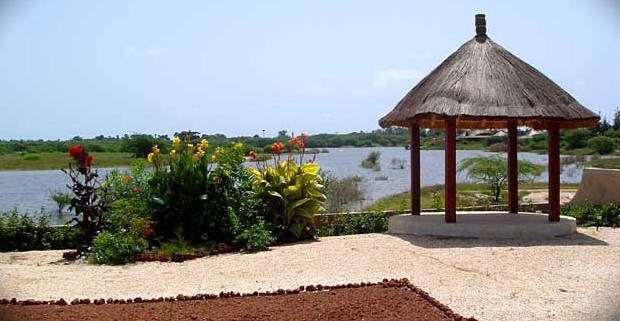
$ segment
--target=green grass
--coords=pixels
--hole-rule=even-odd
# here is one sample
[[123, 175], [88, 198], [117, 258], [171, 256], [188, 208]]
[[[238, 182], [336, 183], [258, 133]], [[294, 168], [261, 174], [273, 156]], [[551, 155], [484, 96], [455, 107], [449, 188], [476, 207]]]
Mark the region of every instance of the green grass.
[[[493, 204], [490, 200], [481, 199], [480, 195], [488, 195], [489, 192], [485, 185], [472, 183], [462, 183], [457, 185], [457, 207], [462, 207], [478, 205]], [[392, 210], [401, 211], [410, 209], [410, 192], [405, 192], [383, 198], [363, 209], [363, 211], [375, 211]], [[444, 202], [444, 189], [443, 184], [421, 188], [421, 209], [428, 209], [443, 208]], [[531, 183], [521, 183], [519, 186], [519, 199], [521, 200], [533, 190], [546, 190], [548, 187], [547, 183], [541, 182], [535, 182]], [[579, 185], [578, 183], [561, 184], [561, 189], [577, 189]], [[506, 198], [505, 192], [502, 196], [505, 201]], [[434, 192], [436, 196], [433, 197]]]
[[620, 157], [615, 158], [595, 159], [594, 159], [586, 163], [586, 166], [610, 169], [620, 169]]
[[[73, 160], [66, 153], [48, 153], [28, 154], [22, 155], [18, 153], [0, 155], [0, 170], [45, 170], [67, 168], [69, 163]], [[93, 167], [98, 168], [107, 167], [130, 166], [137, 160], [129, 153], [92, 153], [94, 158]]]

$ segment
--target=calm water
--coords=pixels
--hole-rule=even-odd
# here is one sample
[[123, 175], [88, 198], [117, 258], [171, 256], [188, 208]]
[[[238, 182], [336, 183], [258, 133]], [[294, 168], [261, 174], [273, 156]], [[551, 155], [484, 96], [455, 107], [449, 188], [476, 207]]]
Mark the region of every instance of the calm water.
[[[409, 176], [410, 165], [409, 160], [409, 151], [401, 147], [379, 147], [377, 148], [331, 148], [330, 152], [317, 155], [316, 161], [321, 165], [322, 169], [330, 171], [335, 177], [342, 178], [357, 175], [363, 177], [362, 185], [369, 201], [375, 200], [390, 195], [409, 190], [410, 181]], [[55, 211], [56, 205], [50, 198], [50, 190], [65, 188], [69, 181], [65, 174], [59, 170], [46, 170], [42, 171], [0, 171], [0, 210], [5, 211], [16, 207], [20, 213], [25, 211], [37, 216], [42, 210], [46, 213]], [[421, 186], [427, 186], [443, 183], [444, 171], [444, 154], [443, 150], [421, 151]], [[362, 168], [358, 165], [366, 158], [371, 151], [381, 151], [381, 172]], [[564, 171], [561, 177], [561, 182], [579, 182], [581, 178], [581, 170], [574, 169], [568, 171]], [[526, 159], [536, 163], [547, 164], [547, 156], [529, 153], [519, 153], [519, 159]], [[495, 153], [479, 151], [457, 151], [457, 161], [474, 156], [487, 156]], [[53, 223], [62, 223], [67, 220], [67, 215], [61, 216], [52, 213]], [[393, 159], [403, 162], [404, 169], [396, 168], [391, 163]], [[105, 176], [111, 169], [99, 169], [100, 176]], [[536, 180], [541, 181], [548, 181], [546, 172]], [[463, 174], [456, 179], [461, 182], [467, 181]], [[387, 180], [376, 180], [381, 176]]]

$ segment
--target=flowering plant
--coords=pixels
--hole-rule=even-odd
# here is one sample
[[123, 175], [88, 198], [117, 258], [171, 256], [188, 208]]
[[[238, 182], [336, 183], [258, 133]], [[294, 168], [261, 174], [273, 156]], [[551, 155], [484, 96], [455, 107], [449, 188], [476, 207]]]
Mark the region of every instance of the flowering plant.
[[68, 175], [72, 183], [70, 187], [74, 195], [71, 201], [69, 209], [75, 211], [75, 217], [71, 219], [80, 230], [82, 234], [81, 242], [78, 245], [78, 253], [82, 253], [84, 249], [90, 245], [98, 230], [100, 230], [103, 224], [102, 215], [106, 208], [105, 204], [99, 197], [97, 192], [100, 186], [97, 171], [91, 171], [93, 156], [86, 151], [82, 145], [74, 145], [69, 147], [69, 154], [74, 160], [76, 167], [70, 162], [68, 170], [62, 168], [62, 171]]
[[[297, 238], [301, 238], [310, 233], [314, 226], [314, 215], [324, 209], [325, 196], [323, 192], [322, 178], [319, 174], [320, 165], [314, 162], [315, 156], [304, 164], [306, 134], [302, 133], [299, 137], [293, 135], [289, 140], [287, 157], [283, 158], [282, 153], [285, 148], [284, 144], [280, 142], [274, 142], [271, 147], [273, 155], [273, 164], [266, 161], [262, 162], [256, 162], [257, 168], [249, 167], [249, 171], [253, 176], [253, 189], [263, 201], [267, 217], [280, 228], [281, 232]], [[299, 152], [299, 163], [294, 155], [295, 150]], [[251, 151], [248, 156], [252, 157], [256, 154]]]
[[153, 191], [155, 209], [152, 217], [155, 222], [155, 234], [167, 238], [173, 238], [181, 231], [185, 239], [195, 243], [208, 239], [228, 242], [234, 234], [244, 199], [245, 180], [247, 175], [243, 167], [243, 144], [235, 142], [234, 146], [210, 148], [207, 138], [193, 144], [186, 136], [184, 140], [176, 136], [172, 140], [172, 149], [168, 155], [163, 155], [155, 145], [148, 158], [154, 168], [153, 178], [149, 181]]

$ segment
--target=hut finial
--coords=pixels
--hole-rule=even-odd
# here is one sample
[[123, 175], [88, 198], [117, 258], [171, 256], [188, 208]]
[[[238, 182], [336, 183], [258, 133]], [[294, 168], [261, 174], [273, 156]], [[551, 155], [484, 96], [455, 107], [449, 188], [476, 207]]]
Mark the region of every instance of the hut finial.
[[486, 23], [485, 14], [476, 14], [475, 17], [476, 35], [479, 36], [486, 36]]

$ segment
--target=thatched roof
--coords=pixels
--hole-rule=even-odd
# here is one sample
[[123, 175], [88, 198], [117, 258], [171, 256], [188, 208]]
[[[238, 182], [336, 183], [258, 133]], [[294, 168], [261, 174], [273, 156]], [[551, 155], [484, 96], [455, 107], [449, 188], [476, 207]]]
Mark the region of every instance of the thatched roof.
[[472, 39], [464, 44], [414, 87], [396, 106], [392, 111], [378, 121], [382, 127], [395, 126], [407, 127], [414, 122], [425, 128], [444, 128], [444, 117], [457, 117], [457, 128], [506, 128], [506, 120], [516, 120], [519, 126], [526, 126], [537, 129], [546, 129], [548, 121], [557, 121], [560, 128], [592, 127], [599, 121], [599, 116], [583, 106], [555, 83], [533, 67], [518, 58], [490, 39], [486, 34], [486, 24], [484, 15], [476, 15], [477, 35]]

